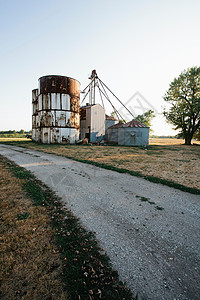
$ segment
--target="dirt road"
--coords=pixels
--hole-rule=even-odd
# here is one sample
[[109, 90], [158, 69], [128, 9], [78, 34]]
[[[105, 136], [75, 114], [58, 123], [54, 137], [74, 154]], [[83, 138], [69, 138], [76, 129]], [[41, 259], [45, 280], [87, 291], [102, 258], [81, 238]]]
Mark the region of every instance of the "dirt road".
[[56, 191], [68, 208], [78, 217], [86, 228], [96, 232], [97, 239], [110, 257], [114, 267], [118, 270], [120, 276], [134, 292], [138, 292], [143, 299], [182, 299], [199, 299], [200, 291], [199, 281], [200, 275], [199, 269], [200, 239], [200, 196], [182, 192], [178, 190], [161, 185], [152, 183], [140, 178], [103, 169], [71, 160], [62, 157], [26, 149], [4, 145], [0, 145], [0, 153], [32, 172], [42, 181]]

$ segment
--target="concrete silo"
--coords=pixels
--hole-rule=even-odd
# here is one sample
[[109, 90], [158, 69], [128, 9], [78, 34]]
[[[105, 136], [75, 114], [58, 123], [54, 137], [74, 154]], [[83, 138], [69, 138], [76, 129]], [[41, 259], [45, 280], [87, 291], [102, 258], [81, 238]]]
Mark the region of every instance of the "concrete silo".
[[79, 138], [80, 119], [79, 114], [80, 88], [80, 84], [77, 80], [63, 76], [49, 75], [39, 78], [39, 83], [38, 90], [36, 89], [32, 91], [33, 114], [32, 129], [32, 139], [37, 142], [50, 144], [59, 143], [75, 143]]

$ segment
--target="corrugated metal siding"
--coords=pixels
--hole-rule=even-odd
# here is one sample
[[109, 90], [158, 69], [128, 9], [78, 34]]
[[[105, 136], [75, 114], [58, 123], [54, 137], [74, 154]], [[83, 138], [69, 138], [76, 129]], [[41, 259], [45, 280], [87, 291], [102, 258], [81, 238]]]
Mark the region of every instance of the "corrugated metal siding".
[[32, 128], [34, 132], [32, 137], [34, 141], [38, 141], [42, 143], [64, 143], [66, 142], [75, 143], [75, 141], [79, 139], [79, 130], [80, 126], [79, 109], [80, 87], [79, 82], [74, 79], [62, 76], [53, 76], [44, 76], [39, 79], [39, 90], [33, 90], [32, 93], [33, 111], [32, 124]]
[[91, 107], [91, 140], [89, 141], [94, 142], [100, 141], [104, 138], [105, 132], [105, 110], [101, 105], [97, 104]]
[[114, 143], [118, 143], [118, 128], [116, 128], [112, 126], [113, 127], [108, 128], [108, 141]]
[[110, 118], [110, 119], [106, 117], [105, 124], [105, 140], [108, 140], [108, 128], [116, 124], [118, 121], [113, 118]]
[[149, 126], [147, 126], [144, 124], [143, 124], [140, 122], [136, 120], [133, 120], [129, 122], [125, 124], [124, 123], [124, 127], [131, 127], [142, 128], [146, 128]]
[[81, 110], [81, 139], [82, 139], [89, 135], [90, 132], [90, 142], [96, 142], [100, 141], [104, 138], [105, 132], [105, 109], [99, 104], [94, 104], [96, 105], [82, 107]]
[[138, 146], [147, 146], [149, 143], [149, 128], [147, 127], [132, 127], [134, 128], [128, 127], [122, 127], [118, 129], [118, 143], [119, 145]]

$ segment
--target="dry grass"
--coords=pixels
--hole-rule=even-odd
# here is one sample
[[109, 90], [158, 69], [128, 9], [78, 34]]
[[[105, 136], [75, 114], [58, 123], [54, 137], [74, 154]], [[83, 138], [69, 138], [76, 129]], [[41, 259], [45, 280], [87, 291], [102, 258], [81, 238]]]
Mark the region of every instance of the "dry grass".
[[1, 235], [0, 260], [0, 273], [1, 289], [0, 298], [8, 300], [15, 299], [31, 300], [50, 299], [68, 299], [64, 291], [63, 293], [63, 285], [58, 277], [62, 269], [60, 259], [54, 245], [54, 239], [50, 227], [47, 214], [44, 207], [37, 206], [33, 206], [32, 202], [24, 196], [24, 192], [22, 190], [21, 181], [13, 176], [5, 167], [1, 162], [0, 164], [0, 185], [1, 189], [0, 198], [0, 216], [1, 224], [0, 231]]
[[[167, 138], [150, 138], [150, 145], [183, 145], [185, 143], [184, 139]], [[196, 143], [196, 144], [200, 145], [200, 141], [192, 140], [192, 143]]]

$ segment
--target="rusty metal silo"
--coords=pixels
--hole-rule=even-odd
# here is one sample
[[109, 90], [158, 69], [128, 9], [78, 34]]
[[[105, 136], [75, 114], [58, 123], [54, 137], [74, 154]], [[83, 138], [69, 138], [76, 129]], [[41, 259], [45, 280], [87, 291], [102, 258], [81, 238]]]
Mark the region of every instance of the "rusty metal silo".
[[42, 143], [75, 143], [79, 138], [79, 131], [80, 123], [79, 112], [80, 90], [80, 83], [75, 79], [63, 76], [51, 75], [47, 75], [49, 76], [44, 76], [39, 79], [37, 111], [38, 116], [35, 117], [34, 124], [36, 124], [36, 136], [35, 140]]
[[38, 135], [39, 137], [38, 130], [39, 130], [38, 127], [38, 89], [34, 89], [33, 91], [32, 89], [32, 138], [34, 141], [38, 141]]

